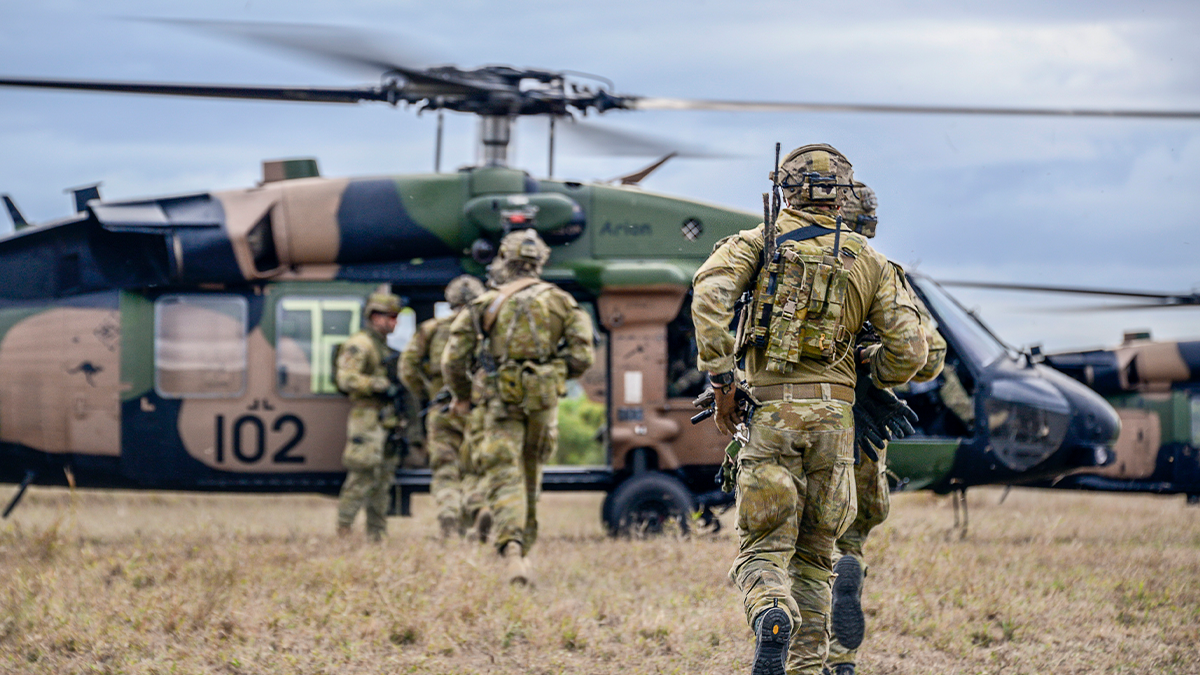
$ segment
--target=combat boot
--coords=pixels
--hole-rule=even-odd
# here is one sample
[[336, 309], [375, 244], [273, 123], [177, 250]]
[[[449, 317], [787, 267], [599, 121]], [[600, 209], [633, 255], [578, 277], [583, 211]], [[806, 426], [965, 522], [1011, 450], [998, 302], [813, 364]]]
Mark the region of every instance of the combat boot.
[[474, 523], [475, 533], [480, 544], [486, 544], [488, 540], [493, 523], [493, 517], [490, 509], [484, 507], [477, 512]]
[[[843, 554], [834, 567], [836, 578], [832, 586], [831, 622], [833, 635], [842, 646], [848, 650], [855, 650], [862, 644], [865, 630], [865, 621], [861, 605], [861, 593], [863, 578], [862, 566], [855, 557]], [[835, 675], [841, 675], [841, 671], [835, 670]]]
[[822, 668], [822, 675], [855, 675], [855, 663], [840, 663], [831, 667], [827, 665]]
[[351, 526], [339, 524], [337, 527], [337, 536], [343, 539], [348, 538], [352, 533]]
[[459, 532], [459, 524], [457, 519], [452, 516], [440, 515], [438, 518], [441, 540], [446, 541]]
[[524, 555], [523, 547], [520, 543], [514, 541], [506, 543], [500, 554], [506, 562], [508, 579], [510, 583], [520, 585], [532, 585], [531, 571], [528, 560]]
[[786, 663], [792, 630], [792, 620], [785, 608], [781, 608], [776, 605], [760, 613], [755, 622], [756, 646], [751, 675], [784, 675], [786, 671]]

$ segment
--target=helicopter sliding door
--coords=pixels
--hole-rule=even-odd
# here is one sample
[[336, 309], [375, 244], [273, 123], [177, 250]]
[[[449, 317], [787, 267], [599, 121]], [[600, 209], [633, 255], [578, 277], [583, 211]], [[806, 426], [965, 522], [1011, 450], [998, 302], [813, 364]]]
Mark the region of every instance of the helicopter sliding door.
[[360, 326], [362, 300], [373, 285], [338, 282], [290, 282], [224, 291], [197, 290], [156, 295], [123, 294], [121, 307], [125, 339], [138, 343], [122, 364], [122, 375], [128, 386], [123, 411], [124, 446], [122, 460], [125, 474], [143, 486], [230, 490], [294, 490], [335, 491], [340, 483], [348, 401], [332, 384], [333, 350]]

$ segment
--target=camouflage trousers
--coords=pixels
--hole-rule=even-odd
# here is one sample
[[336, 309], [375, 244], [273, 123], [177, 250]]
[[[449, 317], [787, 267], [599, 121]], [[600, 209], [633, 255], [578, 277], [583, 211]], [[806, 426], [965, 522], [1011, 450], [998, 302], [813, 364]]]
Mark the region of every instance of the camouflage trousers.
[[350, 528], [359, 510], [365, 508], [366, 516], [366, 532], [371, 539], [378, 540], [386, 533], [386, 517], [389, 500], [389, 491], [393, 483], [397, 463], [396, 458], [390, 458], [374, 469], [348, 471], [339, 496], [338, 515], [337, 520], [339, 528]]
[[537, 538], [537, 501], [540, 494], [542, 466], [553, 454], [557, 446], [557, 407], [527, 413], [519, 406], [504, 404], [496, 398], [488, 402], [483, 417], [483, 436], [475, 454], [483, 480], [482, 490], [493, 515], [493, 529], [496, 533], [495, 546], [501, 551], [507, 543], [514, 541], [520, 544], [527, 555]]
[[836, 400], [769, 401], [755, 413], [749, 428], [749, 441], [738, 453], [737, 496], [737, 524], [740, 550], [729, 573], [743, 594], [746, 617], [751, 626], [760, 613], [776, 604], [789, 610], [794, 622], [787, 673], [819, 673], [827, 656], [834, 542], [855, 518], [853, 456], [853, 418], [850, 404]]
[[[834, 563], [843, 556], [848, 555], [857, 559], [865, 576], [868, 570], [863, 551], [867, 539], [871, 531], [887, 519], [890, 509], [889, 487], [886, 476], [886, 446], [879, 453], [878, 463], [863, 455], [861, 464], [855, 469], [857, 500], [857, 516], [845, 533], [837, 540], [834, 555]], [[857, 650], [848, 650], [832, 637], [829, 647], [828, 664], [856, 663]]]
[[390, 488], [393, 483], [398, 458], [385, 452], [386, 437], [387, 433], [379, 419], [379, 408], [370, 406], [353, 406], [350, 412], [347, 424], [347, 444], [343, 454], [343, 462], [348, 465], [347, 475], [340, 491], [337, 522], [339, 528], [350, 528], [359, 510], [366, 508], [366, 530], [371, 539], [379, 539], [386, 531], [386, 516]]
[[432, 476], [431, 491], [438, 509], [437, 513], [439, 521], [448, 520], [456, 522], [462, 530], [470, 525], [484, 500], [479, 492], [479, 484], [470, 459], [472, 450], [463, 443], [468, 425], [468, 416], [432, 409], [427, 415], [426, 419]]

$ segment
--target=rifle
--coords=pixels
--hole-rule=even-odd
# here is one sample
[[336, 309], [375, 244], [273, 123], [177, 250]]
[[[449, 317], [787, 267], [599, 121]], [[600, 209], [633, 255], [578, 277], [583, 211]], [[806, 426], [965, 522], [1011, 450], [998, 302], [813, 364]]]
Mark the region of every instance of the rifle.
[[408, 391], [400, 381], [398, 365], [400, 356], [399, 352], [392, 352], [385, 356], [382, 362], [391, 385], [381, 396], [386, 403], [390, 403], [394, 414], [398, 421], [396, 425], [391, 429], [385, 442], [385, 454], [395, 454], [402, 463], [408, 451], [407, 439], [405, 435], [408, 423]]
[[[736, 457], [743, 444], [748, 442], [748, 431], [746, 427], [754, 412], [761, 403], [752, 395], [744, 383], [739, 382], [735, 386], [735, 402], [744, 420], [731, 442], [726, 446], [722, 464], [715, 477], [716, 482], [725, 493], [733, 493], [735, 484], [737, 467]], [[693, 402], [693, 406], [704, 410], [691, 417], [691, 423], [695, 425], [716, 414], [715, 393], [710, 385]]]

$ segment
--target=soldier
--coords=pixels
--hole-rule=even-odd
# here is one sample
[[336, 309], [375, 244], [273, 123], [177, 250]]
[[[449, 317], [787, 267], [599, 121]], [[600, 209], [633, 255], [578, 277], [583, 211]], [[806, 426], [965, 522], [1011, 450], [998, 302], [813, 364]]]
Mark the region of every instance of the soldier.
[[[819, 673], [826, 658], [834, 543], [853, 520], [854, 402], [857, 367], [867, 368], [873, 386], [890, 387], [907, 381], [926, 362], [927, 346], [918, 311], [896, 267], [868, 246], [865, 238], [842, 227], [838, 212], [852, 188], [852, 167], [845, 157], [829, 145], [817, 144], [794, 149], [772, 175], [787, 205], [777, 217], [774, 253], [763, 266], [764, 225], [723, 239], [695, 275], [692, 313], [696, 328], [699, 368], [708, 372], [716, 395], [716, 423], [722, 432], [732, 435], [742, 423], [745, 442], [737, 456], [739, 553], [729, 573], [743, 594], [746, 617], [757, 637], [753, 673], [815, 673]], [[748, 420], [738, 408], [736, 362], [744, 357], [747, 386], [761, 404]], [[736, 301], [747, 290], [754, 295], [736, 338], [729, 331]], [[868, 318], [881, 338], [881, 343], [856, 351], [853, 338]]]
[[[531, 570], [526, 558], [537, 536], [536, 503], [541, 485], [541, 465], [555, 452], [557, 441], [557, 406], [559, 397], [565, 394], [565, 380], [582, 375], [594, 361], [591, 319], [566, 292], [538, 278], [550, 251], [534, 230], [511, 232], [502, 239], [495, 264], [500, 285], [477, 298], [452, 324], [450, 341], [443, 355], [443, 375], [453, 397], [451, 406], [458, 414], [467, 414], [473, 402], [485, 408], [482, 421], [484, 436], [478, 452], [480, 470], [488, 474], [487, 496], [494, 522], [496, 548], [507, 562], [510, 582], [531, 583]], [[477, 358], [481, 372], [472, 398], [471, 362]]]
[[347, 475], [339, 496], [338, 535], [347, 535], [360, 508], [365, 506], [367, 535], [372, 541], [380, 541], [385, 533], [389, 491], [399, 459], [396, 446], [388, 441], [389, 432], [403, 424], [393, 403], [399, 386], [389, 378], [385, 361], [395, 353], [387, 346], [386, 338], [395, 328], [401, 305], [399, 297], [385, 291], [370, 294], [365, 307], [366, 320], [363, 329], [351, 336], [339, 349], [336, 366], [336, 386], [352, 400], [347, 423], [347, 442], [342, 456]]
[[[432, 476], [431, 491], [437, 505], [439, 526], [443, 538], [464, 533], [468, 522], [472, 521], [482, 498], [472, 498], [476, 482], [469, 474], [466, 455], [470, 450], [462, 444], [467, 417], [442, 408], [442, 403], [431, 403], [425, 418]], [[400, 363], [400, 377], [406, 388], [430, 401], [436, 401], [445, 388], [441, 368], [441, 358], [450, 333], [451, 323], [468, 304], [485, 290], [481, 281], [470, 275], [461, 275], [446, 286], [445, 296], [453, 311], [452, 315], [430, 319], [420, 324], [404, 351]]]
[[[857, 514], [853, 523], [837, 541], [834, 556], [835, 579], [833, 583], [831, 618], [832, 632], [827, 663], [831, 675], [854, 675], [858, 647], [862, 641], [866, 623], [861, 608], [862, 584], [867, 572], [863, 549], [870, 532], [885, 521], [890, 511], [889, 488], [886, 476], [886, 456], [887, 443], [876, 450], [877, 458], [862, 452], [855, 474]], [[872, 189], [856, 181], [854, 190], [841, 210], [844, 223], [856, 232], [868, 238], [875, 237], [878, 219], [876, 214], [877, 200]], [[936, 329], [936, 323], [916, 294], [910, 292], [922, 319], [929, 347], [926, 363], [913, 378], [912, 382], [929, 382], [941, 373], [948, 345]]]

